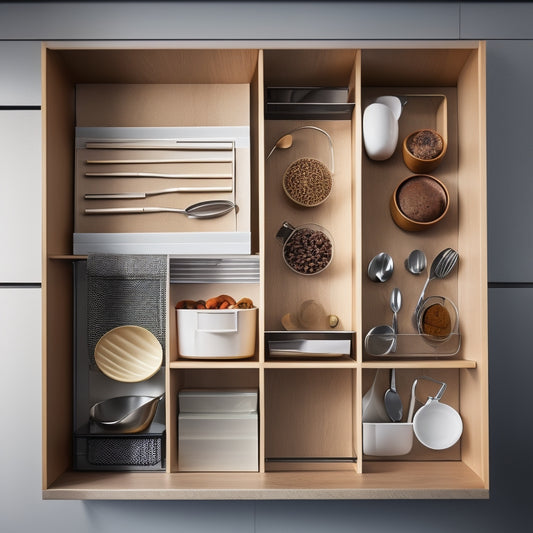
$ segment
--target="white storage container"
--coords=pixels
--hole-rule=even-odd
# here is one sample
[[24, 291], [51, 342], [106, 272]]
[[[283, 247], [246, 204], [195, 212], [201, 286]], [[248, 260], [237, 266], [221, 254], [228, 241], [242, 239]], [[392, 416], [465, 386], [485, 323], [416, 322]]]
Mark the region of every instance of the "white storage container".
[[191, 309], [177, 309], [178, 348], [180, 356], [186, 358], [219, 359], [247, 358], [253, 356], [255, 352], [257, 321], [257, 308], [247, 309], [201, 310]]
[[413, 423], [390, 422], [392, 423], [363, 423], [363, 453], [367, 455], [380, 456], [399, 456], [408, 454], [411, 451], [413, 443]]
[[257, 411], [258, 399], [258, 394], [257, 389], [231, 389], [224, 390], [202, 389], [184, 389], [179, 392], [179, 409], [180, 413], [254, 413]]
[[249, 414], [235, 413], [180, 413], [178, 419], [178, 441], [179, 471], [258, 471], [258, 413]]

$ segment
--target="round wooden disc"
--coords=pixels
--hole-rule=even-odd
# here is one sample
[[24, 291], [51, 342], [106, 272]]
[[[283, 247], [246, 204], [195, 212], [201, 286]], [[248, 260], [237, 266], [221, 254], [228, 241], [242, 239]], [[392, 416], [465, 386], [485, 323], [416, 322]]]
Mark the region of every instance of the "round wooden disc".
[[133, 383], [143, 381], [153, 376], [161, 368], [163, 353], [162, 346], [155, 336], [147, 329], [137, 326], [128, 325], [115, 328], [102, 335], [95, 348], [95, 361], [99, 369], [107, 376], [117, 381]]

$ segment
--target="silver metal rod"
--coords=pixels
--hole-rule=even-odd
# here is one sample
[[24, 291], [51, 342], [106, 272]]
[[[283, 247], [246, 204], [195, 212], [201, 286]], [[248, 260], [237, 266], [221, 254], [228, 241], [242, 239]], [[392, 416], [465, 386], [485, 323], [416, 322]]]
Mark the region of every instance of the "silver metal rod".
[[220, 173], [190, 174], [170, 174], [162, 173], [140, 172], [89, 172], [85, 173], [85, 177], [143, 177], [166, 178], [194, 179], [196, 178], [229, 179], [233, 178], [232, 173]]
[[155, 142], [139, 141], [129, 142], [125, 141], [121, 142], [87, 142], [85, 146], [88, 149], [124, 149], [179, 150], [232, 150], [234, 146], [232, 142], [210, 142], [172, 141], [161, 141]]
[[212, 158], [204, 158], [170, 159], [127, 159], [105, 160], [86, 160], [86, 164], [145, 164], [180, 163], [232, 163], [234, 158], [214, 157]]
[[228, 187], [183, 187], [163, 189], [154, 191], [141, 192], [137, 193], [133, 192], [115, 193], [89, 193], [84, 195], [85, 200], [112, 199], [143, 199], [152, 196], [173, 193], [193, 193], [216, 192], [232, 192], [233, 188], [230, 186]]

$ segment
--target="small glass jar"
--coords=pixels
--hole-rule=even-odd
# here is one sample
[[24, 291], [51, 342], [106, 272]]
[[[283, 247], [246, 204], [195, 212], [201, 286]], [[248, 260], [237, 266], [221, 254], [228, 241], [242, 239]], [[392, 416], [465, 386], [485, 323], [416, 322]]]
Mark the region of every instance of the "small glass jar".
[[285, 221], [278, 231], [276, 236], [283, 244], [283, 258], [286, 265], [294, 272], [303, 275], [314, 275], [320, 273], [330, 265], [333, 258], [333, 240], [329, 232], [321, 226], [311, 223], [306, 224], [296, 227], [292, 226], [289, 222]]

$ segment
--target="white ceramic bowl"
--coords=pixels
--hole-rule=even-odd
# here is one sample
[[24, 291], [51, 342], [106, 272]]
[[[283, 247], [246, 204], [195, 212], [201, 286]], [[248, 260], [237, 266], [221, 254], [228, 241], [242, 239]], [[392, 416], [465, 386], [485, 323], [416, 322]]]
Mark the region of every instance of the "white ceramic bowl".
[[413, 429], [416, 436], [420, 443], [431, 449], [438, 450], [444, 450], [454, 445], [462, 435], [463, 427], [462, 419], [457, 411], [450, 406], [441, 402], [431, 397], [426, 404], [417, 411], [413, 419]]

